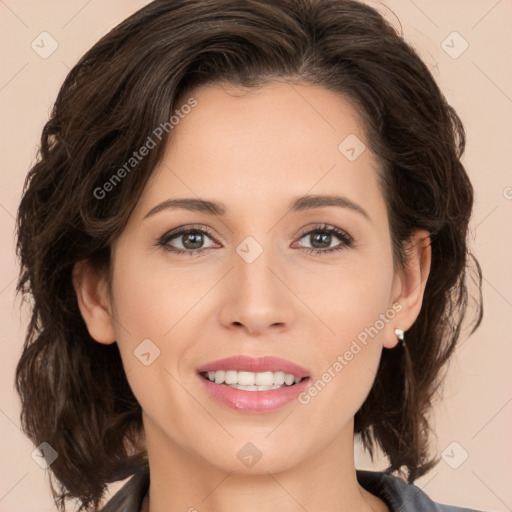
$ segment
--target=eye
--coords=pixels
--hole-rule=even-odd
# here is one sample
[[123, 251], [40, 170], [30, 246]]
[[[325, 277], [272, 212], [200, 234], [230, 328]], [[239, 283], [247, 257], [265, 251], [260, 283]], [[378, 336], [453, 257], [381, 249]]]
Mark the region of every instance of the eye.
[[[305, 247], [301, 242], [301, 247], [303, 248], [309, 253], [319, 254], [324, 253], [329, 253], [347, 248], [353, 246], [353, 238], [344, 231], [334, 227], [330, 227], [324, 224], [325, 225], [317, 226], [302, 234], [300, 240], [304, 238], [310, 242], [310, 247]], [[342, 242], [332, 248], [331, 243], [337, 239]]]
[[[204, 248], [205, 237], [214, 241], [214, 235], [207, 229], [203, 227], [196, 227], [192, 226], [188, 228], [174, 230], [164, 234], [156, 244], [160, 246], [166, 251], [178, 254], [185, 254], [192, 255], [204, 252], [206, 250], [215, 247], [215, 242]], [[342, 230], [335, 227], [324, 225], [316, 226], [308, 231], [301, 234], [299, 240], [305, 239], [309, 239], [310, 247], [306, 246], [302, 243], [298, 246], [309, 253], [320, 254], [330, 253], [353, 246], [353, 241], [352, 237]], [[340, 243], [332, 247], [331, 245], [337, 238]]]
[[[197, 228], [193, 227], [167, 233], [158, 241], [157, 245], [161, 246], [164, 250], [178, 254], [186, 254], [191, 255], [199, 253], [214, 246], [202, 247], [205, 237], [212, 239], [213, 236], [210, 231], [204, 228]], [[178, 248], [172, 246], [170, 242], [176, 240], [177, 240]]]

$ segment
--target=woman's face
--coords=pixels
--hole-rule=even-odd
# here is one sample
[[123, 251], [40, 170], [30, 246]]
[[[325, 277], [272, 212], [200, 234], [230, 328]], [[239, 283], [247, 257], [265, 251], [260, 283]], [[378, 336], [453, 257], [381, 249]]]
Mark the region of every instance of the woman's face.
[[[388, 218], [383, 194], [377, 183], [377, 161], [370, 151], [357, 114], [341, 96], [317, 86], [274, 83], [246, 94], [230, 86], [204, 86], [193, 93], [197, 104], [174, 125], [165, 157], [151, 178], [124, 231], [113, 248], [112, 303], [116, 337], [130, 385], [143, 410], [146, 438], [176, 446], [225, 471], [277, 472], [312, 457], [336, 439], [352, 437], [353, 418], [371, 389], [384, 345], [391, 347], [396, 341], [393, 328], [402, 327], [396, 301], [401, 289], [399, 277], [394, 274]], [[272, 400], [259, 400], [259, 412], [249, 406], [259, 399], [246, 396], [260, 391], [240, 391], [233, 407], [213, 397], [197, 369], [215, 361], [237, 355], [279, 357], [306, 369], [309, 379], [301, 384], [302, 394], [279, 406]], [[224, 214], [189, 208], [156, 207], [167, 201], [187, 198], [221, 203]], [[289, 209], [301, 196], [326, 196], [343, 198], [336, 204], [319, 206], [303, 200], [299, 208]], [[253, 469], [241, 463], [240, 449], [263, 455]], [[173, 231], [194, 228], [193, 234], [173, 236]], [[320, 380], [316, 394], [306, 390]], [[283, 395], [281, 389], [264, 392]]]

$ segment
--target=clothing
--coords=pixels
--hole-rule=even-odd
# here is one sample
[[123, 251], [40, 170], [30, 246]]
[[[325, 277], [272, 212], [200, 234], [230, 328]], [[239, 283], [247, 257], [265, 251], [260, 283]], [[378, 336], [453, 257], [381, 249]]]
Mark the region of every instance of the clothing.
[[[356, 470], [357, 480], [362, 487], [385, 502], [391, 512], [481, 512], [474, 509], [463, 508], [454, 506], [444, 505], [434, 502], [417, 486], [410, 484], [406, 484], [400, 479], [391, 475], [381, 472], [361, 470]], [[101, 512], [140, 512], [144, 497], [149, 487], [149, 466], [145, 465], [111, 498]]]

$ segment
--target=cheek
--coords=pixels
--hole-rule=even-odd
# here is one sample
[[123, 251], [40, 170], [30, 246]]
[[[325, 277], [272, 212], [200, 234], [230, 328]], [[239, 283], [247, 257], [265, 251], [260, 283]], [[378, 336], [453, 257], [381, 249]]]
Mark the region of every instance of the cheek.
[[123, 341], [130, 339], [132, 343], [147, 338], [155, 339], [155, 343], [165, 343], [166, 339], [172, 336], [172, 331], [178, 323], [206, 292], [211, 285], [208, 280], [202, 279], [191, 269], [172, 268], [172, 264], [160, 263], [158, 265], [152, 264], [150, 259], [141, 255], [131, 253], [125, 249], [125, 254], [116, 261], [114, 275], [114, 300], [117, 319], [121, 325], [117, 325], [117, 330]]
[[[371, 389], [378, 367], [382, 349], [382, 333], [386, 325], [393, 322], [395, 312], [389, 305], [392, 281], [392, 261], [379, 261], [370, 265], [367, 260], [358, 268], [353, 266], [335, 269], [329, 267], [329, 279], [322, 278], [320, 282], [325, 283], [321, 293], [310, 294], [311, 300], [318, 315], [330, 330], [322, 329], [323, 334], [315, 339], [315, 353], [319, 357], [317, 367], [321, 369], [317, 384], [304, 399], [313, 401], [313, 395], [322, 395], [321, 401], [353, 415], [359, 408]], [[321, 276], [317, 274], [315, 278], [317, 283]]]
[[212, 275], [199, 276], [193, 269], [170, 268], [170, 264], [151, 265], [146, 258], [119, 244], [117, 257], [114, 263], [113, 288], [114, 321], [118, 344], [128, 381], [137, 399], [146, 409], [155, 411], [161, 408], [161, 395], [173, 397], [175, 393], [183, 392], [172, 377], [178, 377], [176, 362], [185, 360], [195, 333], [186, 334], [196, 324], [193, 317], [201, 308], [194, 308], [212, 286]]
[[[331, 339], [330, 345], [340, 349], [366, 329], [372, 327], [379, 319], [381, 314], [385, 314], [390, 305], [390, 301], [393, 278], [393, 268], [391, 259], [367, 256], [361, 257], [354, 252], [343, 264], [325, 266], [306, 273], [308, 279], [301, 279], [300, 293], [311, 308], [329, 329], [321, 331], [325, 333], [324, 339]], [[382, 331], [381, 321], [378, 325]]]

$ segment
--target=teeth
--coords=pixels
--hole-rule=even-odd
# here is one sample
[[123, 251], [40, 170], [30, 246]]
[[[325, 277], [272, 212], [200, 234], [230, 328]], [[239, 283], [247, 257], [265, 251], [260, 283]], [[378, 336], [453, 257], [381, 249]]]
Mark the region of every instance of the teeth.
[[293, 375], [289, 374], [285, 374], [285, 384], [290, 385], [294, 384], [295, 377]]
[[220, 370], [215, 372], [214, 382], [217, 384], [221, 384], [224, 382], [225, 376], [225, 371]]
[[264, 385], [260, 386], [251, 385], [245, 386], [243, 385], [233, 384], [228, 386], [241, 390], [250, 391], [265, 391], [273, 389], [277, 389], [281, 387], [280, 385], [268, 386]]
[[281, 371], [275, 372], [268, 371], [264, 372], [256, 373], [244, 371], [226, 370], [220, 370], [216, 371], [211, 371], [207, 373], [207, 378], [211, 381], [217, 384], [225, 384], [238, 389], [253, 390], [265, 390], [276, 389], [284, 384], [290, 386], [299, 383], [301, 379], [291, 374], [287, 374]]

